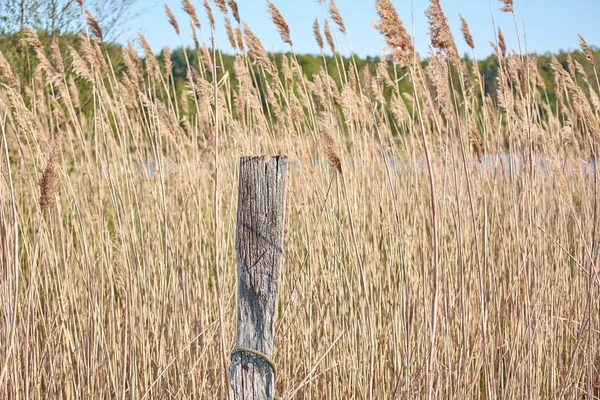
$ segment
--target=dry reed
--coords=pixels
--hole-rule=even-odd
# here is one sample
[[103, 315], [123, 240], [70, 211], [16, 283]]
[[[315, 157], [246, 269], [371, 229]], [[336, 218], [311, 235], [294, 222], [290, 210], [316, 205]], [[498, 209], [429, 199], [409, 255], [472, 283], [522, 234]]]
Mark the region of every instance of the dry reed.
[[[311, 24], [319, 48], [327, 44], [336, 57], [335, 69], [326, 60], [313, 76], [305, 76], [294, 53], [275, 57], [267, 53], [258, 37], [240, 19], [234, 0], [226, 1], [237, 26], [224, 19], [229, 41], [237, 49], [232, 74], [215, 74], [227, 64], [217, 49], [200, 42], [195, 8], [185, 1], [196, 49], [186, 49], [186, 81], [178, 82], [170, 48], [157, 58], [141, 35], [142, 59], [131, 42], [112, 58], [85, 35], [63, 55], [58, 37], [47, 49], [34, 30], [23, 29], [33, 68], [26, 77], [0, 51], [0, 264], [5, 266], [0, 286], [0, 398], [223, 398], [226, 392], [224, 357], [235, 336], [235, 214], [238, 159], [241, 155], [287, 153], [290, 163], [284, 261], [275, 331], [276, 394], [285, 398], [598, 398], [599, 337], [600, 325], [597, 264], [598, 190], [595, 152], [600, 141], [599, 100], [593, 48], [580, 37], [582, 53], [551, 59], [549, 71], [533, 56], [507, 48], [498, 30], [498, 80], [485, 82], [476, 62], [455, 61], [455, 44], [438, 0], [427, 10], [434, 53], [425, 64], [416, 57], [411, 39], [390, 0], [377, 0], [378, 28], [399, 68], [383, 58], [364, 69], [339, 55], [329, 24], [333, 21], [343, 34], [349, 34], [333, 1], [321, 32], [318, 22]], [[166, 6], [167, 24], [181, 34], [173, 14]], [[461, 19], [464, 41], [475, 46], [465, 21]], [[513, 12], [513, 1], [504, 0], [504, 11]]]
[[183, 0], [183, 8], [190, 18], [190, 19], [193, 24], [193, 26], [197, 28], [197, 29], [201, 29], [201, 26], [197, 16], [196, 10], [194, 6], [191, 2], [190, 0]]
[[165, 4], [165, 12], [167, 16], [169, 23], [174, 29], [178, 37], [179, 35], [180, 37], [180, 30], [179, 25], [174, 15], [171, 10], [168, 6], [169, 5]]
[[275, 25], [280, 36], [283, 42], [288, 44], [292, 47], [294, 46], [290, 37], [290, 32], [289, 27], [285, 20], [279, 11], [276, 7], [271, 1], [267, 0], [267, 4], [269, 9], [270, 17], [272, 21]]

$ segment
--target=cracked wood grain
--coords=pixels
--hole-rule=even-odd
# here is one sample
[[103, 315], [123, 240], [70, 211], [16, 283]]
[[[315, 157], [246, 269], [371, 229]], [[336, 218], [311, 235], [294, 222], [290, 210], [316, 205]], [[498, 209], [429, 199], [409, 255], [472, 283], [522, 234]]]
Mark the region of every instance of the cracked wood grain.
[[[236, 347], [251, 349], [271, 357], [273, 344], [273, 331], [279, 280], [282, 263], [287, 171], [287, 156], [277, 156], [268, 160], [262, 157], [241, 157], [240, 166], [236, 239], [236, 248], [238, 268], [237, 321]], [[235, 399], [274, 399], [275, 375], [270, 365], [258, 356], [238, 352], [233, 354], [230, 372], [230, 380]]]

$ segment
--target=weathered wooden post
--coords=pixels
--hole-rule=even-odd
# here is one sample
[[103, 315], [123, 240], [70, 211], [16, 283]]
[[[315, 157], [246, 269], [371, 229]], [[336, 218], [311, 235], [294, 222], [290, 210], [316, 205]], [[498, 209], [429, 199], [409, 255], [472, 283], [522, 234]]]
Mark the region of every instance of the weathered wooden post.
[[231, 354], [230, 382], [235, 399], [274, 399], [276, 367], [271, 360], [273, 341], [273, 329], [277, 298], [279, 277], [282, 263], [287, 172], [287, 156], [277, 156], [267, 160], [263, 157], [243, 157], [240, 161], [236, 245], [238, 269], [237, 312], [237, 328], [236, 347]]

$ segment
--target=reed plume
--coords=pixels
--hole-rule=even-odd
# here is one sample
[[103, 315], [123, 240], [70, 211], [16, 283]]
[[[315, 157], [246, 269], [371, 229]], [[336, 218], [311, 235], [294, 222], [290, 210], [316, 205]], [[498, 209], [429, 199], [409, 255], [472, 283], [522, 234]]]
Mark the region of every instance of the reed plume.
[[173, 27], [175, 31], [177, 36], [180, 36], [180, 29], [177, 21], [174, 15], [171, 10], [165, 2], [164, 6], [165, 8], [165, 12], [168, 18], [169, 24]]
[[579, 43], [582, 50], [587, 60], [595, 67], [596, 65], [594, 56], [592, 51], [585, 40], [581, 35], [578, 35], [579, 39]]
[[279, 11], [276, 7], [271, 1], [267, 0], [267, 4], [269, 9], [270, 17], [272, 21], [275, 25], [280, 36], [283, 42], [287, 43], [293, 48], [293, 44], [290, 35], [289, 27], [285, 20]]
[[232, 14], [237, 23], [240, 24], [240, 19], [239, 12], [237, 4], [235, 0], [228, 0], [228, 5], [232, 12]]
[[234, 50], [237, 49], [235, 34], [234, 30], [228, 17], [224, 15], [224, 20], [227, 36], [230, 43], [230, 44]]
[[[71, 56], [72, 61], [71, 65], [75, 73], [78, 77], [82, 77], [86, 79], [92, 83], [93, 79], [91, 69], [87, 63], [75, 49], [69, 46], [69, 52]], [[123, 48], [122, 52], [126, 52]]]
[[192, 39], [193, 41], [195, 46], [195, 50], [198, 51], [200, 50], [200, 44], [196, 31], [192, 22], [190, 20], [190, 26], [192, 34]]
[[390, 0], [378, 0], [375, 4], [376, 9], [380, 19], [373, 25], [385, 38], [387, 46], [387, 50], [391, 51], [393, 60], [399, 65], [406, 66], [410, 63], [410, 58], [414, 51], [411, 38], [404, 26]]
[[241, 51], [239, 52], [244, 52], [245, 50], [244, 40], [243, 35], [242, 26], [240, 25], [238, 25], [235, 29], [236, 43], [237, 41], [238, 49]]
[[58, 159], [61, 142], [61, 136], [57, 133], [54, 137], [50, 148], [46, 166], [43, 173], [40, 185], [40, 194], [39, 203], [42, 214], [49, 208], [52, 203], [58, 188]]
[[502, 57], [506, 57], [507, 51], [507, 49], [504, 36], [502, 31], [501, 28], [498, 28], [498, 43], [501, 53]]
[[584, 78], [584, 81], [588, 82], [589, 78], [588, 75], [583, 66], [579, 61], [575, 60], [575, 68], [578, 73]]
[[428, 8], [425, 13], [429, 21], [429, 31], [428, 33], [431, 39], [432, 45], [435, 48], [446, 53], [455, 67], [460, 69], [460, 59], [456, 45], [447, 21], [447, 18], [441, 8], [439, 0], [431, 0], [431, 4]]
[[340, 174], [342, 174], [342, 164], [339, 146], [333, 135], [335, 129], [333, 123], [332, 125], [331, 116], [327, 113], [321, 113], [318, 118], [318, 127], [322, 138], [321, 144], [332, 168]]
[[94, 42], [90, 44], [93, 47], [93, 51], [94, 65], [98, 66], [102, 71], [107, 72], [108, 72], [108, 65], [104, 59], [104, 55], [101, 48], [99, 43], [96, 41], [92, 41]]
[[514, 12], [513, 1], [514, 0], [499, 0], [500, 2], [504, 4], [504, 5], [500, 10], [503, 12], [512, 13]]
[[572, 77], [575, 78], [576, 69], [575, 66], [571, 51], [568, 53], [567, 54], [567, 62], [568, 70]]
[[474, 42], [467, 23], [463, 16], [459, 14], [459, 16], [461, 20], [461, 31], [466, 42], [468, 46], [472, 49], [474, 49]]
[[449, 67], [444, 57], [440, 52], [435, 54], [430, 54], [429, 61], [427, 68], [427, 72], [436, 90], [436, 95], [435, 99], [439, 105], [442, 113], [447, 120], [451, 121], [453, 117], [452, 101], [451, 96], [451, 89], [449, 79]]
[[572, 208], [573, 204], [572, 197], [569, 190], [567, 181], [559, 160], [559, 155], [556, 147], [562, 147], [556, 143], [557, 140], [551, 137], [548, 144], [546, 146], [545, 152], [547, 155], [548, 163], [553, 173], [557, 183], [559, 191], [560, 196], [567, 205]]
[[210, 6], [208, 2], [208, 0], [204, 0], [203, 6], [204, 4], [205, 11], [209, 20], [209, 23], [212, 30], [216, 29], [215, 28], [215, 20]]
[[64, 64], [60, 49], [59, 42], [59, 37], [58, 35], [54, 35], [51, 43], [51, 47], [52, 55], [57, 71], [61, 73], [63, 75], [65, 71]]
[[135, 48], [135, 47], [131, 41], [127, 41], [127, 50], [130, 57], [134, 65], [137, 77], [140, 79], [142, 78], [143, 74], [142, 62]]
[[338, 8], [334, 0], [330, 0], [330, 14], [331, 18], [335, 21], [338, 27], [338, 29], [343, 33], [341, 34], [346, 34], [346, 29], [342, 18]]
[[483, 150], [481, 142], [481, 137], [478, 130], [476, 121], [473, 118], [470, 123], [469, 130], [469, 140], [471, 144], [472, 149], [476, 156], [479, 163], [482, 164]]
[[225, 0], [214, 0], [214, 2], [217, 7], [223, 14], [227, 15], [228, 12]]
[[260, 40], [252, 31], [247, 24], [243, 23], [244, 30], [244, 34], [245, 42], [248, 48], [250, 55], [256, 59], [263, 67], [269, 71], [272, 69], [272, 65], [268, 55], [263, 46]]
[[154, 75], [159, 73], [159, 69], [158, 62], [149, 44], [143, 35], [139, 32], [138, 37], [139, 42], [143, 49], [146, 56], [146, 64], [149, 75]]
[[183, 10], [187, 13], [191, 20], [194, 26], [198, 29], [202, 28], [198, 19], [196, 10], [192, 3], [188, 0], [183, 0]]
[[323, 38], [320, 32], [320, 26], [319, 28], [318, 18], [315, 18], [313, 25], [313, 31], [315, 38], [316, 41], [321, 51], [323, 51], [324, 45]]
[[593, 110], [582, 89], [577, 86], [575, 94], [575, 98], [579, 100], [578, 101], [587, 128], [592, 137], [600, 144], [600, 127]]
[[103, 44], [103, 35], [102, 31], [98, 22], [91, 12], [90, 11], [86, 9], [85, 11], [88, 24], [89, 25], [92, 32], [97, 39], [99, 44]]
[[173, 67], [171, 54], [170, 47], [168, 46], [163, 47], [163, 51], [165, 70], [167, 77], [172, 77], [172, 67]]
[[325, 36], [328, 44], [332, 53], [335, 54], [335, 43], [329, 27], [328, 20], [325, 20], [324, 29]]
[[394, 94], [391, 100], [390, 110], [396, 121], [400, 126], [410, 121], [411, 116], [403, 100], [400, 95]]
[[40, 62], [43, 68], [48, 72], [53, 71], [53, 68], [46, 56], [44, 48], [38, 36], [37, 32], [28, 26], [23, 27], [24, 36], [22, 40], [25, 43], [33, 47]]
[[5, 79], [9, 87], [16, 91], [19, 89], [19, 84], [18, 80], [14, 74], [8, 62], [4, 56], [2, 52], [0, 52], [0, 76], [4, 76]]

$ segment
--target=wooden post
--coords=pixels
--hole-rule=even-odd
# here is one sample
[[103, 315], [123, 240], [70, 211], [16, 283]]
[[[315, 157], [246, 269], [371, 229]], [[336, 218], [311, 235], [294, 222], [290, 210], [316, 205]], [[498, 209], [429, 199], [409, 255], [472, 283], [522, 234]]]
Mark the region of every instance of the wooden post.
[[263, 157], [242, 157], [240, 162], [236, 243], [238, 271], [237, 306], [237, 330], [236, 347], [231, 354], [230, 382], [235, 399], [273, 399], [275, 387], [275, 366], [271, 359], [273, 343], [273, 329], [277, 298], [279, 277], [282, 263], [287, 172], [287, 156], [277, 156], [267, 160]]

